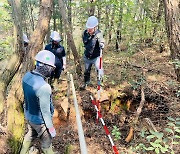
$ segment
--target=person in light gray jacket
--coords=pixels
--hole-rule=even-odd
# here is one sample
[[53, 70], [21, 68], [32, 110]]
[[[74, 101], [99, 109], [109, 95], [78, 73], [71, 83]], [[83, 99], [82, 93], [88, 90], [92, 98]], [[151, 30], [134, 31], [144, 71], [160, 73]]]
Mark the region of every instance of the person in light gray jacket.
[[53, 125], [52, 118], [54, 111], [54, 109], [51, 96], [52, 92], [51, 91], [51, 86], [44, 80], [48, 77], [50, 77], [52, 72], [55, 68], [55, 56], [52, 52], [45, 50], [41, 50], [35, 57], [36, 62], [36, 66], [35, 70], [26, 73], [23, 78], [22, 83], [23, 90], [24, 94], [25, 108], [24, 107], [25, 119], [27, 120], [28, 126], [28, 131], [24, 138], [23, 145], [20, 154], [26, 154], [31, 146], [32, 142], [36, 137], [40, 138], [41, 146], [43, 153], [48, 154], [52, 154], [54, 153], [52, 149], [52, 138], [55, 137], [56, 133], [55, 129]]

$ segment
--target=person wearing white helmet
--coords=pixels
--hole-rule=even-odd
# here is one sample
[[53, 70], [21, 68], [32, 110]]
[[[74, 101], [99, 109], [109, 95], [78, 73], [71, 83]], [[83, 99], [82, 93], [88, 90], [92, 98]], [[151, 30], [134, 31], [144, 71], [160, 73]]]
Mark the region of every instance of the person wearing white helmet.
[[52, 34], [50, 36], [51, 40], [51, 43], [45, 46], [45, 50], [48, 50], [52, 52], [55, 56], [55, 64], [56, 68], [54, 72], [51, 77], [50, 81], [54, 80], [53, 81], [53, 87], [56, 88], [58, 81], [59, 78], [63, 69], [64, 71], [66, 68], [66, 55], [64, 47], [60, 45], [61, 40], [62, 40], [58, 32], [54, 31], [50, 33]]
[[24, 45], [25, 48], [28, 46], [29, 40], [26, 34], [23, 33], [23, 37]]
[[24, 138], [23, 145], [20, 154], [24, 154], [28, 153], [28, 152], [33, 140], [38, 137], [40, 140], [43, 153], [48, 154], [52, 154], [54, 153], [52, 149], [52, 138], [55, 137], [56, 133], [55, 129], [53, 125], [52, 118], [54, 111], [54, 109], [52, 101], [52, 96], [51, 86], [44, 79], [50, 77], [52, 72], [55, 68], [55, 56], [52, 52], [45, 50], [41, 50], [35, 57], [36, 62], [36, 66], [35, 70], [26, 73], [23, 78], [22, 83], [23, 90], [24, 94], [24, 103], [25, 101], [24, 109], [25, 119], [27, 120], [28, 126], [28, 131]]
[[103, 70], [102, 68], [100, 73], [99, 71], [100, 59], [100, 50], [104, 48], [104, 41], [105, 43], [103, 36], [101, 32], [98, 28], [98, 19], [94, 16], [90, 16], [87, 21], [86, 24], [86, 29], [83, 33], [82, 37], [85, 49], [84, 52], [85, 71], [84, 74], [84, 84], [82, 88], [85, 89], [86, 87], [90, 82], [90, 74], [91, 68], [93, 64], [95, 65], [96, 69], [100, 74], [102, 77], [103, 75]]

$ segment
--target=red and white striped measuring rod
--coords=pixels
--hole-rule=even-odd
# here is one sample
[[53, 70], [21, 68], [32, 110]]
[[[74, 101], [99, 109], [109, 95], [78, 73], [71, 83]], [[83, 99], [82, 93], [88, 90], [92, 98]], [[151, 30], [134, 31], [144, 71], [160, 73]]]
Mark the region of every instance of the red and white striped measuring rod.
[[107, 136], [108, 136], [109, 139], [112, 146], [113, 150], [115, 154], [119, 154], [119, 153], [115, 145], [114, 144], [114, 143], [110, 135], [110, 133], [106, 125], [105, 124], [104, 119], [103, 121], [102, 115], [99, 110], [97, 106], [97, 104], [95, 100], [94, 100], [92, 96], [90, 96], [91, 100], [92, 100], [92, 104], [94, 105], [97, 112], [98, 116], [101, 121], [102, 124]]

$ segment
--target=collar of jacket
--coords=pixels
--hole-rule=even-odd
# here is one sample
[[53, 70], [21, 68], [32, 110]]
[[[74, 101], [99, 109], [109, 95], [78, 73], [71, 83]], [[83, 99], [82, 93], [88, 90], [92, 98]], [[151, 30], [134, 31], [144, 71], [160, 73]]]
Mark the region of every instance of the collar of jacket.
[[40, 73], [35, 70], [34, 70], [32, 71], [31, 72], [31, 73], [42, 77], [42, 78], [46, 79], [47, 78]]

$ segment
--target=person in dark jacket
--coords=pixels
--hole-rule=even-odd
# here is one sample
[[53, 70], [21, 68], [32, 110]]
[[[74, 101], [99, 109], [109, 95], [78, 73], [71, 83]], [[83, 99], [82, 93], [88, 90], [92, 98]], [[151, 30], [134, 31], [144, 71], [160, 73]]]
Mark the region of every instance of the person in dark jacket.
[[62, 70], [65, 70], [66, 68], [66, 55], [64, 47], [60, 45], [61, 39], [61, 38], [58, 32], [54, 31], [50, 33], [52, 34], [50, 36], [51, 40], [51, 43], [45, 46], [45, 50], [48, 50], [52, 52], [55, 56], [55, 64], [56, 68], [54, 72], [52, 73], [51, 78], [50, 80], [53, 81], [53, 87], [56, 88], [57, 86], [58, 80], [60, 77]]
[[48, 154], [54, 154], [53, 150], [52, 149], [52, 138], [55, 137], [56, 133], [55, 129], [53, 125], [52, 118], [54, 111], [51, 94], [52, 94], [51, 90], [51, 86], [45, 81], [46, 78], [51, 76], [52, 71], [55, 69], [55, 55], [51, 52], [46, 50], [42, 50], [37, 54], [35, 58], [36, 62], [36, 66], [35, 70], [26, 73], [23, 78], [22, 82], [22, 86], [23, 88], [25, 105], [24, 107], [25, 119], [27, 120], [28, 126], [28, 131], [24, 138], [23, 145], [20, 154], [26, 154], [31, 146], [32, 142], [36, 137], [40, 138], [41, 146], [43, 153]]
[[93, 64], [95, 65], [96, 69], [101, 76], [103, 76], [103, 69], [100, 70], [99, 68], [100, 62], [100, 50], [104, 48], [104, 42], [105, 42], [102, 34], [100, 30], [97, 28], [98, 24], [98, 19], [94, 16], [90, 16], [87, 21], [86, 24], [86, 28], [87, 28], [83, 33], [82, 37], [85, 49], [84, 52], [84, 59], [85, 67], [84, 78], [84, 82], [83, 89], [87, 88], [86, 87], [90, 82], [90, 76], [91, 68]]

